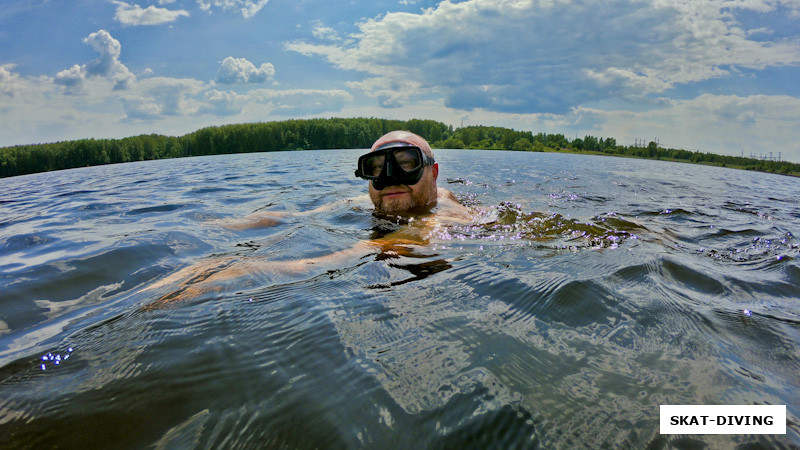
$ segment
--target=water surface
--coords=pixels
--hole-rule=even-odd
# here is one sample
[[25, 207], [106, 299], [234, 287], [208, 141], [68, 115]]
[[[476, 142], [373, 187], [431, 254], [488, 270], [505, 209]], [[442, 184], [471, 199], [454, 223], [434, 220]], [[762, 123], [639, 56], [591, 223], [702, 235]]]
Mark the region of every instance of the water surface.
[[[219, 283], [195, 297], [164, 301], [177, 286], [144, 289], [184, 267], [216, 261], [265, 261], [277, 269], [290, 260], [328, 255], [405, 226], [374, 217], [368, 200], [341, 201], [365, 193], [365, 182], [351, 176], [359, 150], [246, 154], [145, 162], [70, 170], [0, 180], [0, 435], [10, 447], [154, 447], [425, 448], [497, 447], [720, 448], [751, 444], [767, 447], [800, 446], [800, 295], [798, 178], [683, 164], [592, 156], [484, 151], [437, 151], [441, 185], [481, 212], [477, 223], [422, 228], [427, 245], [354, 253], [332, 264], [316, 264], [300, 272], [267, 270]], [[660, 436], [657, 411], [660, 404], [787, 404], [787, 436]], [[238, 232], [217, 226], [214, 220], [240, 218], [257, 211], [279, 211], [287, 217], [278, 226]], [[293, 216], [338, 201], [327, 211]]]

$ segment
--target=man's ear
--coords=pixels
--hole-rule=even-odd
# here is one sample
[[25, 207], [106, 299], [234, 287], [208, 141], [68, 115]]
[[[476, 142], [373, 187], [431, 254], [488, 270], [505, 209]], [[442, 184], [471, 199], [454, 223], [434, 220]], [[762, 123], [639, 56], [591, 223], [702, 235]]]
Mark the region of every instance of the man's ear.
[[432, 167], [434, 181], [436, 181], [438, 178], [438, 163], [434, 163]]

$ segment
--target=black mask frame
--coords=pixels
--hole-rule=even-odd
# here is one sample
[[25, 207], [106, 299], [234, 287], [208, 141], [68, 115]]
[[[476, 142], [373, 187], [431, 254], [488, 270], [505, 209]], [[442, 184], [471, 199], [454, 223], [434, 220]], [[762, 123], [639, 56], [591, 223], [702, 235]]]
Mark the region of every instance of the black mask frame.
[[[371, 181], [374, 188], [380, 190], [386, 187], [396, 185], [414, 185], [421, 179], [425, 166], [435, 164], [434, 158], [427, 155], [418, 147], [409, 144], [401, 143], [390, 143], [362, 156], [358, 159], [358, 167], [355, 173], [356, 176]], [[395, 152], [406, 151], [415, 151], [417, 159], [420, 163], [411, 170], [406, 171], [397, 160], [395, 156]], [[367, 174], [365, 170], [366, 165], [370, 159], [384, 155], [384, 162], [380, 172], [377, 176]]]

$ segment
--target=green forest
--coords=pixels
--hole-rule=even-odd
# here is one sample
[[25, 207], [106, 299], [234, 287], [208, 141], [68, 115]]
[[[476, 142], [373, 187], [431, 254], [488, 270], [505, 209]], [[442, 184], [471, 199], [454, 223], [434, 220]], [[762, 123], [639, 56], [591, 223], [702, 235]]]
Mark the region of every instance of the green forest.
[[330, 118], [243, 124], [209, 127], [178, 137], [151, 134], [119, 139], [88, 139], [0, 148], [0, 177], [4, 177], [87, 166], [169, 158], [223, 154], [295, 150], [369, 148], [376, 139], [389, 131], [401, 129], [416, 133], [428, 140], [434, 148], [503, 150], [549, 152], [570, 152], [609, 155], [699, 163], [789, 175], [800, 176], [800, 164], [784, 161], [764, 160], [660, 147], [655, 141], [646, 146], [621, 146], [612, 138], [586, 137], [569, 140], [562, 134], [535, 133], [498, 127], [472, 126], [457, 128], [432, 120], [413, 120], [405, 121], [370, 118]]

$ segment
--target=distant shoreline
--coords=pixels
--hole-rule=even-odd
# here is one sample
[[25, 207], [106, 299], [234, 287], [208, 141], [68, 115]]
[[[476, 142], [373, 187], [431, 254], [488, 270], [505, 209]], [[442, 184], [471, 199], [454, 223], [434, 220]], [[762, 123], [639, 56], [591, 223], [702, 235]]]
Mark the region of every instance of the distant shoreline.
[[800, 164], [790, 162], [739, 157], [660, 147], [655, 141], [645, 146], [618, 146], [614, 138], [598, 138], [591, 136], [569, 140], [562, 134], [549, 134], [515, 130], [501, 127], [473, 126], [456, 128], [437, 121], [413, 119], [406, 121], [371, 118], [330, 118], [293, 120], [208, 127], [179, 137], [173, 137], [154, 134], [115, 139], [87, 139], [0, 148], [0, 178], [80, 167], [138, 161], [208, 155], [299, 150], [369, 148], [376, 139], [387, 132], [399, 129], [411, 131], [427, 139], [433, 148], [527, 151], [603, 155], [700, 164], [800, 177]]
[[[612, 154], [590, 151], [581, 151], [569, 149], [545, 151], [551, 153], [562, 153], [583, 155], [612, 156], [634, 159], [683, 163], [716, 167], [728, 168], [737, 170], [754, 171], [794, 177], [800, 177], [800, 172], [781, 173], [748, 168], [743, 165], [734, 165], [721, 162], [701, 161], [696, 162], [688, 160], [672, 158], [647, 157], [619, 154]], [[745, 158], [752, 161], [763, 161], [758, 159]], [[789, 164], [800, 166], [799, 164], [789, 162]]]

